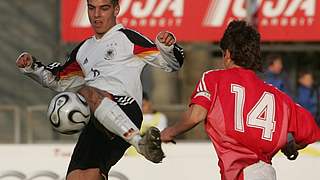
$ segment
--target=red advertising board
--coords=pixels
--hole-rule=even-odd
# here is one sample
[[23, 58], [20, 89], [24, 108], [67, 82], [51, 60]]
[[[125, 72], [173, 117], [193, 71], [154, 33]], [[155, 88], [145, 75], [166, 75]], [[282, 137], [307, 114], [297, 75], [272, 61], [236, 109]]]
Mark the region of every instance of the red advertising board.
[[[121, 11], [118, 17], [118, 22], [129, 28], [137, 30], [149, 37], [153, 39], [159, 31], [166, 30], [174, 32], [177, 37], [180, 41], [191, 42], [202, 42], [219, 41], [222, 34], [229, 21], [233, 19], [244, 19], [246, 16], [246, 0], [144, 0], [120, 0]], [[320, 1], [314, 0], [257, 0], [256, 5], [257, 12], [256, 15], [258, 28], [261, 33], [263, 41], [279, 41], [283, 42], [304, 41], [302, 42], [320, 41]], [[80, 41], [93, 34], [87, 15], [87, 0], [62, 0], [61, 6], [61, 17], [62, 39], [66, 42], [75, 42]]]

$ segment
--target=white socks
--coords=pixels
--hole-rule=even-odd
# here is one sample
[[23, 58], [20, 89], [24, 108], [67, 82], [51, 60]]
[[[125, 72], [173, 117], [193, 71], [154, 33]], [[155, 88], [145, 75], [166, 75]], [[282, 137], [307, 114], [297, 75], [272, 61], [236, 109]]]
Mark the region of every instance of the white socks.
[[119, 136], [125, 140], [132, 145], [139, 151], [138, 142], [139, 142], [141, 138], [139, 130], [135, 125], [117, 104], [117, 103], [107, 98], [104, 98], [101, 102], [99, 106], [97, 108], [94, 113], [94, 115], [101, 124], [107, 129], [113, 133]]

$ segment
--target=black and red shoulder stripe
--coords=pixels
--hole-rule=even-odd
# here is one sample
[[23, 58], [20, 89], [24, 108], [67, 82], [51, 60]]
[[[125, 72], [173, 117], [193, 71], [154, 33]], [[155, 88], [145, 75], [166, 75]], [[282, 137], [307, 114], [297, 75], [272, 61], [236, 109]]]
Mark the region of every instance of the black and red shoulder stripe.
[[77, 75], [78, 76], [83, 76], [83, 74], [82, 70], [80, 66], [77, 62], [76, 57], [79, 50], [85, 41], [83, 41], [73, 49], [66, 62], [61, 66], [60, 63], [52, 63], [46, 66], [45, 68], [53, 73], [58, 79], [62, 79]]
[[159, 51], [154, 43], [146, 37], [135, 31], [130, 29], [125, 29], [123, 28], [119, 30], [119, 31], [123, 32], [127, 37], [134, 45], [134, 50], [133, 52], [134, 54], [139, 56], [139, 55], [152, 53], [159, 52]]

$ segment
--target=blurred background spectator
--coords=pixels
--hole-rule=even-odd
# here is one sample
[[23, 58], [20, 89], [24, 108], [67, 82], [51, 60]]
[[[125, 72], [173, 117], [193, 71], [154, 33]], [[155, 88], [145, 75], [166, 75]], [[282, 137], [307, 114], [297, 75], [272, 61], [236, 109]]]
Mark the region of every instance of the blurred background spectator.
[[315, 118], [319, 126], [319, 88], [314, 84], [314, 80], [313, 73], [309, 70], [301, 70], [298, 75], [298, 83], [296, 101], [302, 106], [308, 110]]
[[153, 108], [153, 105], [147, 93], [145, 92], [143, 92], [143, 99], [142, 108], [143, 116], [143, 120], [141, 128], [141, 134], [144, 134], [148, 128], [149, 129], [152, 126], [156, 127], [161, 131], [168, 126], [168, 121], [166, 115], [158, 111]]
[[267, 68], [264, 75], [264, 79], [267, 83], [271, 84], [276, 87], [280, 90], [288, 94], [289, 95], [291, 95], [290, 87], [288, 83], [286, 75], [283, 71], [283, 61], [282, 57], [278, 54], [271, 54], [267, 56], [266, 59]]

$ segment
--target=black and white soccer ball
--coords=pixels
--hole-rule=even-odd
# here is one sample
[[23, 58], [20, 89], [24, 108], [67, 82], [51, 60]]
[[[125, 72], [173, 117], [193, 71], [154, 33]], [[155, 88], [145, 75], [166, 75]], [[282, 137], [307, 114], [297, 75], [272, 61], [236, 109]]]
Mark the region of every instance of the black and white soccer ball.
[[73, 134], [79, 132], [88, 124], [90, 117], [90, 109], [84, 97], [79, 94], [71, 92], [63, 92], [56, 95], [51, 101], [48, 108], [47, 115], [49, 120], [52, 125], [53, 129], [63, 134]]

